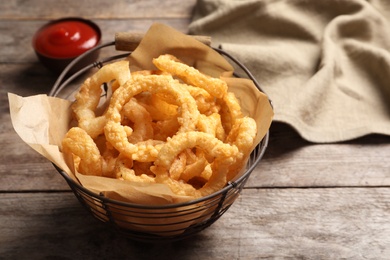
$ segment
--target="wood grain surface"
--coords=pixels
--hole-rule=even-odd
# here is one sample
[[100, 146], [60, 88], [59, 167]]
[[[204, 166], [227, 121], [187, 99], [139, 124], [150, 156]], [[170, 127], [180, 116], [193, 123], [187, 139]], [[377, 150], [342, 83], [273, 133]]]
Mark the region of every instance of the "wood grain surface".
[[[390, 259], [390, 136], [373, 135], [343, 143], [331, 144], [312, 144], [305, 141], [289, 126], [276, 123], [271, 126], [269, 146], [262, 160], [250, 177], [242, 194], [233, 206], [213, 225], [191, 239], [173, 243], [147, 244], [132, 241], [114, 232], [93, 218], [81, 206], [62, 177], [57, 173], [52, 164], [24, 144], [12, 127], [7, 96], [8, 92], [26, 96], [49, 92], [57, 77], [52, 74], [38, 62], [31, 45], [31, 39], [36, 30], [49, 20], [69, 16], [79, 16], [91, 19], [101, 27], [103, 35], [102, 42], [114, 41], [115, 32], [145, 32], [153, 22], [162, 22], [186, 33], [196, 1], [169, 0], [165, 1], [150, 0], [146, 1], [63, 1], [37, 0], [25, 1], [0, 1], [0, 148], [0, 259]], [[113, 54], [115, 50], [105, 50], [100, 54], [105, 57]]]
[[7, 259], [22, 259], [27, 255], [33, 259], [157, 259], [231, 259], [385, 259], [390, 253], [390, 228], [388, 224], [390, 199], [390, 192], [388, 188], [319, 188], [315, 189], [245, 189], [237, 202], [212, 226], [190, 239], [171, 243], [150, 244], [131, 241], [109, 230], [101, 223], [91, 218], [70, 192], [46, 193], [10, 193], [0, 195], [1, 210], [1, 218], [8, 220], [0, 222], [2, 233], [0, 237], [0, 255]]

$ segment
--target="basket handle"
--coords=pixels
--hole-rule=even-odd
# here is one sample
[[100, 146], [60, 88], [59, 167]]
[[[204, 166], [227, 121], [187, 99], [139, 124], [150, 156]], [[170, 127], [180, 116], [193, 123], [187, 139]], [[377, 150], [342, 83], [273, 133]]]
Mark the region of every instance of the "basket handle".
[[[119, 51], [134, 51], [144, 36], [144, 34], [143, 33], [123, 32], [118, 32], [116, 33], [115, 34], [115, 49]], [[209, 46], [211, 45], [211, 37], [207, 36], [199, 35], [191, 35], [192, 37], [201, 42]]]

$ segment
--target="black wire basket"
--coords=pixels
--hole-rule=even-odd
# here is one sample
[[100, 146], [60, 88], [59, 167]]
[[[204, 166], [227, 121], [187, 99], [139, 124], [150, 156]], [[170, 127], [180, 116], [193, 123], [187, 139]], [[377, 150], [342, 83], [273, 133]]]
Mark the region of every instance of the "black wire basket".
[[[250, 175], [261, 160], [268, 144], [269, 136], [268, 132], [251, 153], [247, 162], [245, 172], [231, 181], [222, 189], [208, 196], [198, 199], [179, 204], [161, 205], [142, 205], [114, 200], [93, 192], [87, 189], [73, 179], [61, 169], [54, 165], [59, 172], [65, 179], [79, 201], [94, 217], [119, 232], [134, 240], [145, 242], [174, 241], [187, 238], [203, 230], [211, 225], [223, 215], [235, 201], [239, 195]], [[98, 46], [82, 55], [77, 58], [69, 64], [58, 78], [53, 87], [49, 95], [54, 96], [58, 96], [67, 86], [81, 75], [92, 68], [100, 68], [109, 62], [127, 57], [130, 53], [128, 52], [94, 62], [73, 74], [74, 75], [68, 75], [74, 66], [88, 55], [101, 49], [115, 45], [115, 41]], [[216, 51], [231, 61], [234, 66], [238, 66], [245, 75], [244, 76], [252, 80], [257, 88], [262, 91], [257, 81], [245, 66], [236, 59], [221, 49], [217, 48], [212, 48]], [[235, 74], [236, 78], [241, 76]]]

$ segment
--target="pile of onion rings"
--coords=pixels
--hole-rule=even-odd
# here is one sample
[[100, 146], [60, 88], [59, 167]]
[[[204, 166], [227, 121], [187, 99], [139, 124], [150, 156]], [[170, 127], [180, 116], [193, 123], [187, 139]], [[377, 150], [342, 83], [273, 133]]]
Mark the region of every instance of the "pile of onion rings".
[[[72, 156], [75, 168], [80, 174], [109, 177], [133, 182], [166, 184], [175, 194], [197, 198], [208, 195], [221, 189], [242, 170], [253, 147], [257, 131], [256, 120], [243, 114], [238, 100], [233, 93], [228, 92], [228, 86], [224, 80], [206, 75], [180, 61], [174, 56], [166, 54], [154, 59], [155, 71], [130, 71], [128, 60], [117, 61], [104, 66], [85, 81], [80, 88], [72, 107], [77, 124], [68, 131], [62, 142], [62, 151]], [[109, 99], [102, 105], [103, 86], [108, 86], [112, 93]]]

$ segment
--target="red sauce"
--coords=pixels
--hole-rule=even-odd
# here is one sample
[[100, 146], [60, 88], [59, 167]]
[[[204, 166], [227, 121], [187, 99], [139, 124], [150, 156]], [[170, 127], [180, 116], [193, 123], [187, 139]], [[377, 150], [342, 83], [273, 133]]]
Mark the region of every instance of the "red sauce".
[[46, 56], [60, 58], [69, 58], [77, 56], [94, 47], [98, 44], [100, 36], [96, 30], [88, 24], [78, 20], [65, 20], [49, 24], [38, 31], [34, 38], [34, 48], [40, 53]]

